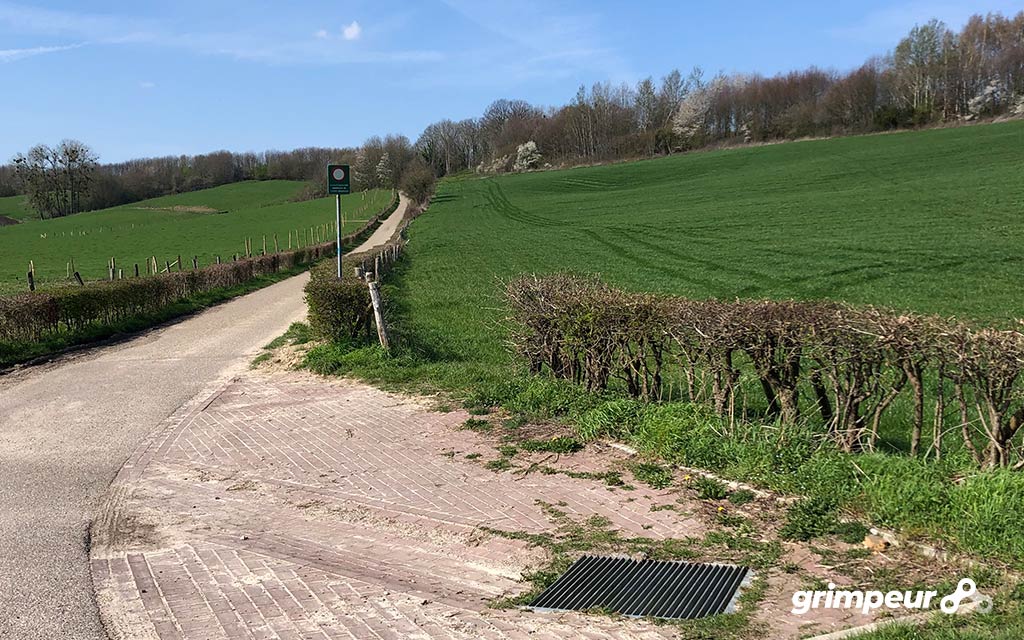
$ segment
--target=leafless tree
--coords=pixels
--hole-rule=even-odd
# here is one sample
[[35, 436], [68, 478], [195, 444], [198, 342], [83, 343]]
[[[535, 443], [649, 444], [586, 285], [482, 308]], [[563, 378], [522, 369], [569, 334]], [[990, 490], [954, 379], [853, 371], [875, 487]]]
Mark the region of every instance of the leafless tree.
[[22, 189], [28, 197], [29, 203], [39, 214], [41, 218], [67, 216], [81, 211], [83, 199], [87, 193], [97, 165], [97, 156], [89, 147], [77, 140], [63, 140], [57, 147], [38, 145], [29, 150], [27, 154], [19, 154], [12, 160]]

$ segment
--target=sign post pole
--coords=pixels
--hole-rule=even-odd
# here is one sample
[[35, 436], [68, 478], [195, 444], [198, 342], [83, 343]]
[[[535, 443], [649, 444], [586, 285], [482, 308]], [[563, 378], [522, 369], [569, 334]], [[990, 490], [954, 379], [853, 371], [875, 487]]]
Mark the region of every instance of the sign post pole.
[[337, 263], [337, 275], [338, 279], [342, 279], [342, 245], [341, 238], [342, 234], [341, 229], [342, 225], [341, 208], [341, 196], [339, 193], [336, 197], [336, 241]]
[[336, 196], [336, 240], [337, 262], [337, 278], [342, 279], [342, 214], [341, 195], [350, 193], [350, 170], [349, 165], [342, 165], [328, 164], [328, 193]]

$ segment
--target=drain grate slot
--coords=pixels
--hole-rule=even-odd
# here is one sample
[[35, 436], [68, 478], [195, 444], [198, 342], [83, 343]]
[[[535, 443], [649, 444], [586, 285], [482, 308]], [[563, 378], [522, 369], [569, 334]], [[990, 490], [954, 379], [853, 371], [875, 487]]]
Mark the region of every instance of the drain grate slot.
[[621, 557], [584, 556], [578, 560], [561, 576], [527, 606], [537, 611], [583, 611], [596, 608], [628, 616], [673, 619], [691, 619], [719, 614], [729, 610], [740, 586], [748, 576], [750, 570], [740, 566], [673, 561], [636, 560]]

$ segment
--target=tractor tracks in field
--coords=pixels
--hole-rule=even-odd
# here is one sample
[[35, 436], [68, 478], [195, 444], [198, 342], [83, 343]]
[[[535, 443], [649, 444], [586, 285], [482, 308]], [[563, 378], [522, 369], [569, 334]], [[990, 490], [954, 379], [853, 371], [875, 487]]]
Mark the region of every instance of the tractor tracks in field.
[[[769, 269], [763, 270], [744, 268], [716, 258], [706, 247], [688, 251], [671, 246], [671, 241], [676, 240], [667, 230], [647, 225], [622, 226], [618, 225], [598, 229], [581, 226], [570, 221], [559, 221], [531, 212], [512, 203], [497, 179], [484, 179], [486, 205], [504, 218], [529, 226], [546, 229], [562, 229], [579, 236], [619, 259], [640, 269], [659, 274], [701, 289], [721, 289], [724, 282], [720, 276], [726, 276], [747, 283], [731, 292], [731, 296], [745, 297], [758, 295], [767, 288], [789, 290], [791, 295], [814, 298], [825, 297], [839, 289], [887, 278], [898, 272], [919, 271], [923, 268], [948, 269], [963, 263], [962, 259], [943, 260], [938, 264], [908, 268], [907, 264], [878, 257], [868, 262], [823, 270], [812, 269], [802, 274], [776, 273]], [[791, 257], [805, 263], [819, 254], [814, 251], [793, 251]], [[840, 250], [873, 253], [869, 247], [848, 247]], [[694, 239], [701, 242], [711, 239], [705, 235]]]
[[488, 205], [504, 217], [523, 224], [541, 227], [563, 227], [570, 225], [566, 222], [558, 222], [527, 211], [512, 204], [509, 200], [498, 182], [491, 177], [484, 181], [487, 191], [486, 197]]

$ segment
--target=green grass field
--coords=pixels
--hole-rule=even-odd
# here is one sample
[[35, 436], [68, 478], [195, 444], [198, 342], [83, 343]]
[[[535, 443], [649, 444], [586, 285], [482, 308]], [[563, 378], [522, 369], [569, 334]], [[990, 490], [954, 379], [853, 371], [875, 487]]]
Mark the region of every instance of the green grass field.
[[24, 196], [12, 196], [0, 198], [0, 216], [19, 221], [29, 220], [38, 218], [38, 215], [28, 207]]
[[568, 270], [599, 274], [618, 286], [698, 297], [836, 299], [1002, 323], [1024, 315], [1024, 300], [1019, 295], [1024, 264], [1024, 121], [983, 126], [815, 141], [692, 154], [633, 163], [482, 179], [474, 177], [442, 180], [430, 211], [412, 226], [408, 265], [398, 283], [403, 322], [413, 339], [453, 362], [476, 366], [506, 362], [507, 356], [496, 322], [503, 316], [499, 279], [523, 273]]
[[[287, 248], [289, 231], [305, 229], [308, 236], [310, 226], [334, 222], [334, 198], [297, 202], [290, 201], [304, 184], [287, 180], [238, 183], [201, 191], [158, 198], [114, 208], [51, 220], [28, 220], [20, 224], [0, 227], [0, 292], [24, 291], [29, 259], [34, 261], [37, 279], [42, 285], [66, 279], [68, 261], [72, 259], [85, 280], [106, 277], [108, 258], [114, 257], [118, 265], [129, 271], [138, 262], [142, 270], [149, 256], [155, 256], [161, 266], [181, 255], [185, 261], [198, 255], [201, 266], [213, 262], [218, 254], [226, 259], [244, 251], [244, 237], [252, 238], [254, 252], [262, 251], [262, 237], [267, 236], [268, 250], [273, 251], [273, 235], [277, 234], [281, 249]], [[346, 232], [357, 229], [367, 219], [388, 205], [391, 199], [390, 191], [374, 191], [345, 196]], [[17, 205], [12, 199], [1, 199], [0, 207]]]
[[[980, 474], [949, 435], [942, 463], [906, 457], [908, 427], [883, 424], [881, 452], [849, 456], [822, 446], [813, 428], [799, 435], [750, 423], [724, 438], [722, 420], [684, 402], [646, 405], [609, 394], [589, 394], [571, 384], [527, 374], [507, 349], [502, 280], [522, 273], [567, 270], [598, 274], [618, 286], [698, 297], [833, 298], [1005, 325], [1024, 314], [1018, 287], [1024, 267], [1020, 248], [1024, 230], [1024, 121], [981, 126], [795, 143], [692, 154], [626, 164], [490, 178], [463, 176], [442, 180], [430, 209], [410, 228], [410, 243], [384, 291], [400, 348], [387, 357], [376, 346], [324, 345], [312, 350], [306, 363], [317, 372], [350, 374], [404, 388], [447, 391], [475, 412], [497, 406], [526, 419], [565, 419], [584, 440], [596, 425], [614, 429], [630, 423], [629, 441], [641, 451], [668, 462], [698, 467], [790, 494], [811, 496], [858, 519], [1024, 567], [1024, 529], [1016, 515], [1024, 490], [1021, 474], [1007, 471]], [[909, 405], [892, 409], [895, 422], [909, 422]]]

